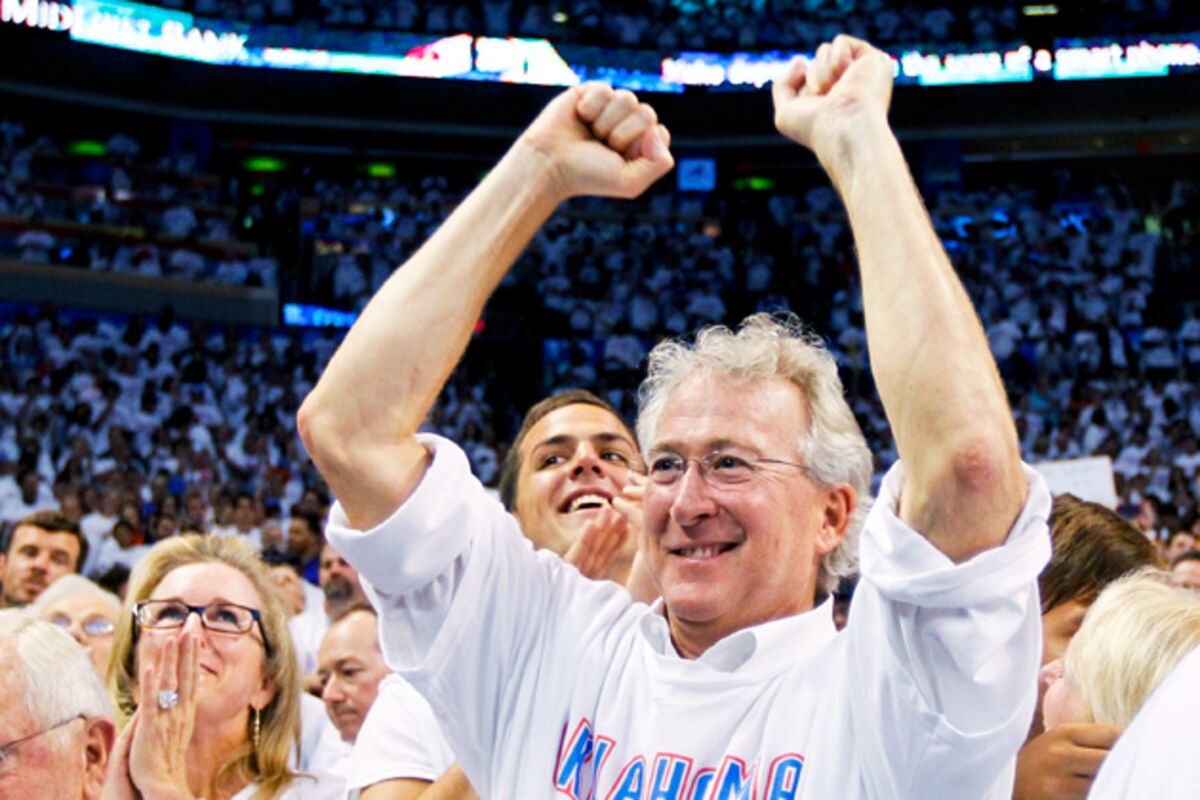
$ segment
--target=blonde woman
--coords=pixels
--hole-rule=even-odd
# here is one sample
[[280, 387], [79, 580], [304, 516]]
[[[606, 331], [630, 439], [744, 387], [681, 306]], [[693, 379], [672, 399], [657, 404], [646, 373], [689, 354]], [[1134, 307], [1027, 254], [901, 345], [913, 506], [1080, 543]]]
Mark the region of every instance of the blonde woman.
[[1047, 686], [1042, 708], [1046, 729], [1068, 722], [1097, 722], [1126, 726], [1153, 691], [1183, 658], [1200, 646], [1200, 596], [1170, 585], [1170, 575], [1156, 570], [1146, 570], [1113, 582], [1101, 593], [1088, 612], [1061, 660], [1049, 663], [1044, 669], [1043, 679]]
[[285, 615], [265, 569], [251, 549], [238, 538], [190, 535], [168, 539], [154, 546], [132, 573], [124, 612], [115, 631], [109, 685], [126, 725], [116, 745], [105, 794], [110, 798], [241, 800], [275, 800], [312, 795], [289, 769], [291, 750], [298, 744], [299, 682]]

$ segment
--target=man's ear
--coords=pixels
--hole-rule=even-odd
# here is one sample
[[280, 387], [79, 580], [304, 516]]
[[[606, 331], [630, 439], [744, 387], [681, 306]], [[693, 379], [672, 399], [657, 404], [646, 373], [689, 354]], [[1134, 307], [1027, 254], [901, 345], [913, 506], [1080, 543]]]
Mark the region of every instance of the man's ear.
[[83, 760], [83, 797], [89, 800], [101, 797], [116, 736], [116, 727], [113, 721], [107, 717], [90, 717], [85, 720]]
[[846, 537], [856, 502], [856, 497], [852, 488], [846, 483], [827, 489], [821, 527], [816, 540], [816, 548], [821, 555], [831, 552], [839, 546]]

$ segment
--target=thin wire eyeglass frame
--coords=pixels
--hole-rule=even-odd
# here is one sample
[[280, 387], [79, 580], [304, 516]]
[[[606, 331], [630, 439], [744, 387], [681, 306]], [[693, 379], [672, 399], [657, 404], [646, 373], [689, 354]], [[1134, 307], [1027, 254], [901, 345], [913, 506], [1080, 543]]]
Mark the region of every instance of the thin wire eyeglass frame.
[[[689, 463], [695, 463], [703, 480], [711, 486], [720, 487], [740, 485], [753, 480], [761, 470], [760, 464], [769, 464], [794, 467], [811, 476], [811, 471], [804, 464], [780, 459], [763, 457], [717, 450], [701, 457], [687, 457], [668, 451], [651, 453], [648, 459], [647, 477], [649, 481], [661, 486], [675, 486], [686, 474]], [[721, 477], [721, 471], [714, 469], [714, 463], [723, 458], [731, 458], [744, 463], [749, 469], [749, 474], [730, 480], [728, 475]], [[658, 478], [664, 473], [656, 471], [655, 467], [664, 457], [682, 462], [682, 466], [665, 480]]]
[[76, 714], [60, 722], [36, 732], [4, 744], [0, 746], [0, 767], [3, 767], [10, 758], [12, 753], [21, 745], [50, 732], [63, 727], [78, 719], [87, 719], [87, 715], [83, 714]]

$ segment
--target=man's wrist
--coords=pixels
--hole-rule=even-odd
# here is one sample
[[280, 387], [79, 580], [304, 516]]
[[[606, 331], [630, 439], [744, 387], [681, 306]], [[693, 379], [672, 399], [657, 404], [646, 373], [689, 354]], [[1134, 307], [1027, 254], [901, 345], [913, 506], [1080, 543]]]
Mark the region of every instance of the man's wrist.
[[562, 167], [552, 152], [531, 138], [523, 135], [512, 146], [498, 167], [511, 170], [513, 179], [519, 186], [518, 191], [527, 192], [533, 197], [544, 200], [555, 206], [573, 196], [571, 190], [564, 181]]
[[838, 126], [821, 139], [814, 141], [814, 153], [834, 184], [843, 194], [857, 175], [872, 168], [872, 162], [892, 148], [898, 149], [898, 143], [885, 115], [865, 110], [859, 114], [839, 122]]

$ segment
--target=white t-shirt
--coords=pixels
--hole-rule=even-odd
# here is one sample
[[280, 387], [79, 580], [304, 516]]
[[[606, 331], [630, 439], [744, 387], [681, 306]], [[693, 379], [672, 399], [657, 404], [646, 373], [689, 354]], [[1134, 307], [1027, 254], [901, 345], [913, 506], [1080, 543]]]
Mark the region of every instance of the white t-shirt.
[[1128, 800], [1132, 798], [1153, 798], [1157, 800], [1191, 800], [1200, 794], [1200, 763], [1195, 756], [1195, 745], [1200, 733], [1200, 647], [1181, 660], [1145, 703], [1105, 760], [1088, 796], [1089, 800]]
[[1040, 603], [1035, 579], [1049, 557], [1049, 494], [1041, 478], [1027, 468], [1028, 499], [1005, 544], [957, 565], [894, 515], [904, 476], [899, 464], [890, 471], [862, 532], [861, 578], [844, 632], [835, 631], [829, 602], [809, 612], [737, 631], [691, 661], [676, 655], [662, 611], [634, 603], [617, 584], [589, 581], [553, 554], [534, 550], [512, 517], [483, 493], [460, 449], [444, 439], [422, 436], [434, 459], [416, 492], [392, 516], [370, 532], [352, 531], [340, 506], [335, 506], [327, 533], [332, 544], [358, 569], [381, 616], [381, 642], [388, 661], [428, 699], [467, 777], [482, 797], [729, 798], [968, 798], [985, 796], [1011, 777], [1011, 766], [1033, 715], [1041, 650]]
[[302, 586], [305, 594], [306, 606], [302, 612], [291, 617], [287, 623], [292, 636], [298, 663], [303, 674], [317, 673], [319, 647], [330, 622], [324, 610], [324, 595], [315, 586], [302, 579]]
[[428, 702], [400, 676], [392, 673], [380, 683], [378, 693], [359, 732], [351, 755], [344, 764], [349, 797], [356, 797], [358, 792], [381, 781], [397, 779], [413, 779], [434, 782], [448, 770], [456, 760]]

